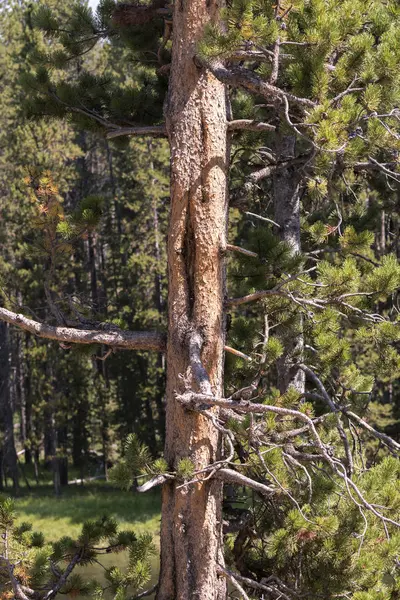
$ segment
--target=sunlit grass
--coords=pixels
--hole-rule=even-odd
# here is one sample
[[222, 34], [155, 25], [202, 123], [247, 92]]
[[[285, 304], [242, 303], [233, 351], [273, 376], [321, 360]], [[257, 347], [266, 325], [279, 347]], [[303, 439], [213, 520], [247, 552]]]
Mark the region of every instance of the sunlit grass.
[[136, 493], [117, 490], [105, 483], [90, 483], [83, 486], [77, 485], [71, 485], [64, 489], [61, 497], [57, 498], [52, 492], [51, 487], [45, 486], [34, 488], [29, 492], [25, 490], [22, 496], [16, 499], [16, 507], [18, 515], [18, 522], [26, 521], [32, 523], [34, 531], [42, 531], [47, 541], [54, 541], [65, 535], [73, 537], [78, 535], [85, 520], [98, 518], [104, 515], [114, 516], [121, 528], [133, 530], [139, 534], [145, 531], [150, 532], [158, 541], [160, 514], [160, 497], [157, 492], [143, 495]]

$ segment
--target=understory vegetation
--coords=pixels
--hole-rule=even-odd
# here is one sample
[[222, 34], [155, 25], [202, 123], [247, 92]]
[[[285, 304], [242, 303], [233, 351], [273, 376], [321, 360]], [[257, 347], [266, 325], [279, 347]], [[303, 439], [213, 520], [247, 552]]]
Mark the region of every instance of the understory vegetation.
[[51, 600], [60, 594], [106, 600], [132, 600], [156, 594], [157, 600], [398, 600], [400, 596], [400, 109], [400, 6], [393, 0], [174, 0], [101, 0], [95, 10], [84, 0], [5, 1], [0, 8], [0, 600]]

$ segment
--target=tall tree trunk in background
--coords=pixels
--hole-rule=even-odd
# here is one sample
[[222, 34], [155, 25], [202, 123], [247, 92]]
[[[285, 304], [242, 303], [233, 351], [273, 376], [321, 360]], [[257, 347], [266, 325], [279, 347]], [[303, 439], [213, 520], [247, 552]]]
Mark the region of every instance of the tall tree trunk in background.
[[[171, 206], [168, 241], [169, 310], [167, 360], [167, 404], [165, 457], [171, 468], [176, 468], [181, 458], [189, 458], [197, 471], [220, 457], [220, 439], [217, 431], [207, 418], [182, 408], [175, 398], [176, 392], [183, 392], [184, 386], [181, 376], [187, 374], [190, 366], [188, 342], [192, 332], [200, 334], [203, 340], [201, 359], [210, 379], [212, 390], [217, 395], [222, 394], [223, 380], [224, 318], [225, 278], [223, 252], [226, 242], [227, 214], [227, 133], [225, 88], [211, 74], [196, 66], [194, 60], [196, 46], [207, 24], [217, 20], [220, 4], [217, 0], [181, 0], [174, 3], [174, 38], [167, 115], [167, 126], [171, 152]], [[182, 487], [174, 480], [163, 485], [161, 571], [157, 600], [226, 600], [226, 583], [218, 574], [217, 564], [222, 562], [222, 484], [215, 478], [205, 482]], [[191, 377], [193, 390], [200, 387]]]
[[[165, 309], [165, 303], [163, 297], [163, 291], [161, 271], [160, 231], [159, 226], [158, 206], [157, 197], [153, 196], [152, 200], [153, 214], [153, 224], [156, 262], [155, 285], [155, 304], [160, 315], [160, 322]], [[158, 424], [159, 432], [163, 445], [165, 442], [165, 358], [164, 354], [159, 353], [157, 358], [156, 367], [158, 369], [157, 384], [157, 391], [155, 395], [155, 400], [158, 413]], [[148, 139], [147, 144], [149, 155], [149, 166], [152, 173], [154, 173], [154, 164], [152, 158], [152, 141]], [[152, 182], [156, 183], [155, 177]]]
[[26, 452], [27, 434], [27, 401], [25, 375], [25, 365], [23, 351], [23, 343], [24, 341], [20, 335], [18, 335], [16, 341], [16, 386], [19, 409], [20, 417], [20, 438], [21, 444]]
[[99, 311], [99, 304], [98, 281], [96, 264], [97, 260], [97, 253], [96, 238], [95, 234], [90, 233], [88, 236], [88, 259], [90, 274], [90, 279], [91, 299], [93, 312], [96, 313]]
[[[280, 226], [279, 233], [281, 240], [287, 243], [292, 248], [293, 254], [301, 251], [300, 240], [300, 188], [301, 176], [297, 168], [289, 168], [276, 172], [273, 178], [274, 212], [274, 219]], [[303, 336], [303, 322], [301, 316], [296, 316], [295, 321], [287, 325], [283, 324], [281, 338], [284, 345], [284, 353], [277, 363], [278, 377], [278, 388], [281, 393], [285, 393], [289, 387], [293, 387], [303, 394], [305, 387], [305, 373], [292, 364], [302, 356], [304, 343]], [[294, 136], [281, 136], [277, 133], [276, 140], [276, 162], [289, 160], [295, 157], [295, 150], [296, 140]]]
[[12, 479], [14, 493], [18, 493], [19, 488], [18, 465], [14, 436], [13, 412], [11, 395], [10, 391], [11, 383], [10, 354], [9, 329], [9, 325], [1, 321], [0, 326], [0, 420], [2, 437], [2, 448], [1, 457], [2, 461], [1, 470], [4, 478], [8, 476]]
[[48, 394], [45, 410], [44, 437], [45, 460], [49, 462], [53, 478], [54, 492], [57, 497], [61, 494], [60, 475], [58, 451], [58, 444], [56, 422], [56, 399], [54, 385], [54, 380], [51, 363], [46, 363], [47, 376], [47, 380], [53, 384]]

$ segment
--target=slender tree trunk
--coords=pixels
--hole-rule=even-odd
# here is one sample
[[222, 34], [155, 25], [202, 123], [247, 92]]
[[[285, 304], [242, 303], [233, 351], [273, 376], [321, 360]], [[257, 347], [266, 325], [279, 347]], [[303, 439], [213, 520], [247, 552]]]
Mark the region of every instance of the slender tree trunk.
[[[297, 168], [289, 168], [275, 173], [273, 180], [273, 185], [275, 220], [280, 226], [279, 233], [281, 240], [287, 243], [292, 248], [293, 254], [301, 251], [300, 240], [300, 186], [301, 178]], [[281, 329], [281, 338], [284, 345], [284, 352], [277, 365], [278, 373], [278, 389], [284, 394], [289, 387], [293, 387], [303, 394], [305, 387], [305, 373], [294, 365], [302, 355], [304, 343], [303, 336], [303, 325], [302, 318], [300, 315], [288, 326], [283, 325]], [[295, 147], [296, 141], [294, 136], [281, 136], [277, 133], [276, 142], [276, 158], [277, 162], [288, 160], [295, 157]]]
[[19, 489], [18, 462], [15, 447], [11, 390], [10, 348], [9, 341], [9, 325], [1, 321], [0, 326], [0, 416], [2, 432], [2, 470], [4, 477], [10, 476], [12, 480], [14, 493], [18, 493]]
[[[161, 260], [160, 235], [158, 209], [157, 196], [152, 197], [153, 211], [153, 223], [155, 246], [155, 255], [157, 263], [155, 277], [155, 303], [160, 315], [161, 322], [161, 316], [165, 311], [165, 303], [163, 297], [163, 291], [161, 271]], [[156, 366], [159, 372], [157, 379], [157, 390], [155, 398], [158, 414], [158, 419], [159, 433], [164, 445], [165, 442], [165, 358], [164, 354], [158, 354]], [[148, 139], [147, 144], [150, 160], [149, 164], [151, 172], [154, 172], [154, 164], [152, 158], [152, 141]], [[152, 185], [156, 184], [155, 178], [153, 178]]]
[[45, 461], [50, 464], [50, 466], [53, 478], [54, 492], [57, 497], [61, 494], [60, 472], [60, 468], [58, 452], [58, 440], [56, 424], [56, 392], [54, 388], [54, 379], [51, 364], [47, 364], [48, 379], [52, 384], [51, 390], [48, 395], [45, 410], [44, 438], [45, 456]]
[[17, 394], [20, 413], [20, 440], [23, 448], [26, 449], [27, 435], [27, 407], [26, 396], [25, 373], [25, 365], [22, 345], [23, 341], [20, 336], [17, 336], [16, 345], [16, 374]]
[[[226, 99], [224, 86], [209, 73], [195, 66], [194, 57], [197, 43], [203, 34], [205, 25], [218, 19], [220, 4], [217, 0], [180, 0], [174, 3], [174, 34], [169, 96], [167, 110], [167, 123], [171, 152], [171, 207], [168, 242], [169, 308], [167, 363], [167, 409], [165, 457], [171, 468], [176, 468], [181, 458], [189, 458], [196, 470], [203, 468], [220, 457], [220, 439], [217, 431], [207, 418], [183, 409], [176, 400], [175, 393], [184, 390], [182, 375], [188, 375], [190, 366], [188, 341], [194, 331], [203, 338], [201, 360], [208, 374], [213, 392], [218, 395], [222, 393], [223, 378], [224, 318], [225, 277], [223, 255], [226, 239], [227, 217], [227, 144]], [[226, 583], [218, 574], [218, 563], [222, 564], [222, 485], [215, 478], [204, 482], [181, 487], [177, 481], [166, 483], [163, 488], [161, 570], [157, 600], [226, 600]], [[192, 370], [192, 388], [199, 389], [194, 379]]]
[[31, 375], [29, 365], [27, 365], [25, 381], [25, 400], [26, 404], [25, 413], [26, 422], [25, 427], [26, 432], [25, 445], [25, 456], [24, 454], [25, 464], [30, 465], [32, 462], [32, 432], [33, 428], [32, 407]]

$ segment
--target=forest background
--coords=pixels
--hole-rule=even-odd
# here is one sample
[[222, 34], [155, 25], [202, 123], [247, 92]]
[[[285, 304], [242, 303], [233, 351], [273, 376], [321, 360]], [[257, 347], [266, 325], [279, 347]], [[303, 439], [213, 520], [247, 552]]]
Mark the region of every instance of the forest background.
[[[150, 138], [109, 139], [100, 131], [79, 125], [78, 119], [33, 118], [22, 75], [37, 48], [45, 43], [32, 25], [32, 6], [19, 1], [1, 3], [0, 89], [0, 124], [1, 246], [0, 269], [2, 305], [42, 322], [57, 322], [67, 311], [92, 328], [100, 323], [106, 332], [114, 328], [162, 330], [166, 328], [166, 256], [165, 243], [169, 205], [169, 154], [166, 140]], [[1, 323], [0, 458], [0, 489], [24, 498], [50, 494], [83, 506], [93, 484], [83, 482], [95, 477], [109, 479], [109, 470], [123, 456], [126, 437], [133, 432], [155, 460], [163, 453], [165, 429], [165, 368], [163, 355], [144, 352], [111, 352], [103, 346], [72, 346], [42, 340]], [[377, 175], [368, 192], [362, 189], [350, 208], [351, 187], [343, 180], [344, 209], [336, 204], [324, 205], [327, 182], [317, 177], [309, 183], [302, 224], [305, 249], [319, 243], [327, 253], [334, 240], [374, 262], [399, 254], [398, 181], [391, 182], [388, 194]], [[351, 365], [343, 377], [343, 391], [350, 380], [360, 395], [357, 404], [367, 411], [369, 424], [397, 439], [399, 432], [399, 362], [392, 356], [377, 356], [371, 340], [357, 340], [362, 348], [356, 371]], [[270, 245], [267, 250], [278, 264], [283, 249], [258, 228], [246, 202], [236, 191], [247, 181], [249, 173], [264, 166], [265, 154], [259, 152], [259, 137], [245, 131], [235, 137], [231, 171], [232, 198], [230, 240], [260, 253], [259, 243]], [[79, 80], [82, 69], [92, 72], [94, 85], [97, 76], [116, 80], [129, 89], [148, 85], [135, 110], [145, 123], [155, 117], [151, 113], [157, 100], [154, 78], [143, 64], [136, 64], [129, 51], [105, 42], [96, 45], [69, 70], [70, 81]], [[243, 333], [244, 326], [257, 321], [253, 308], [232, 317], [230, 342], [244, 356], [227, 358], [227, 372], [236, 387], [248, 377], [246, 357], [254, 350], [254, 339]], [[335, 335], [318, 339], [322, 364], [344, 367], [347, 343], [334, 344]], [[270, 184], [261, 180], [252, 189], [252, 207], [267, 220], [272, 217]], [[232, 259], [231, 290], [242, 292], [248, 264]], [[155, 494], [150, 510], [124, 496], [130, 511], [144, 511], [145, 519], [157, 521], [158, 500]], [[338, 279], [337, 285], [347, 286], [356, 273], [349, 261], [342, 272], [331, 271], [324, 276]], [[369, 465], [379, 463], [383, 453], [381, 444], [369, 442], [364, 452]], [[389, 300], [377, 298], [378, 311], [388, 315], [397, 309], [397, 290]], [[271, 346], [272, 376], [266, 386], [274, 394], [275, 360], [280, 348]], [[96, 498], [103, 493], [115, 508], [115, 493], [111, 487], [96, 487]], [[68, 17], [73, 2], [64, 4], [58, 17]], [[245, 109], [245, 98], [239, 94], [234, 100]], [[367, 378], [375, 374], [372, 394]], [[83, 483], [89, 491], [75, 491]], [[48, 3], [56, 13], [58, 2]], [[20, 503], [21, 508], [29, 506], [30, 499]], [[126, 63], [133, 67], [127, 76]], [[38, 503], [37, 515], [45, 505]]]

